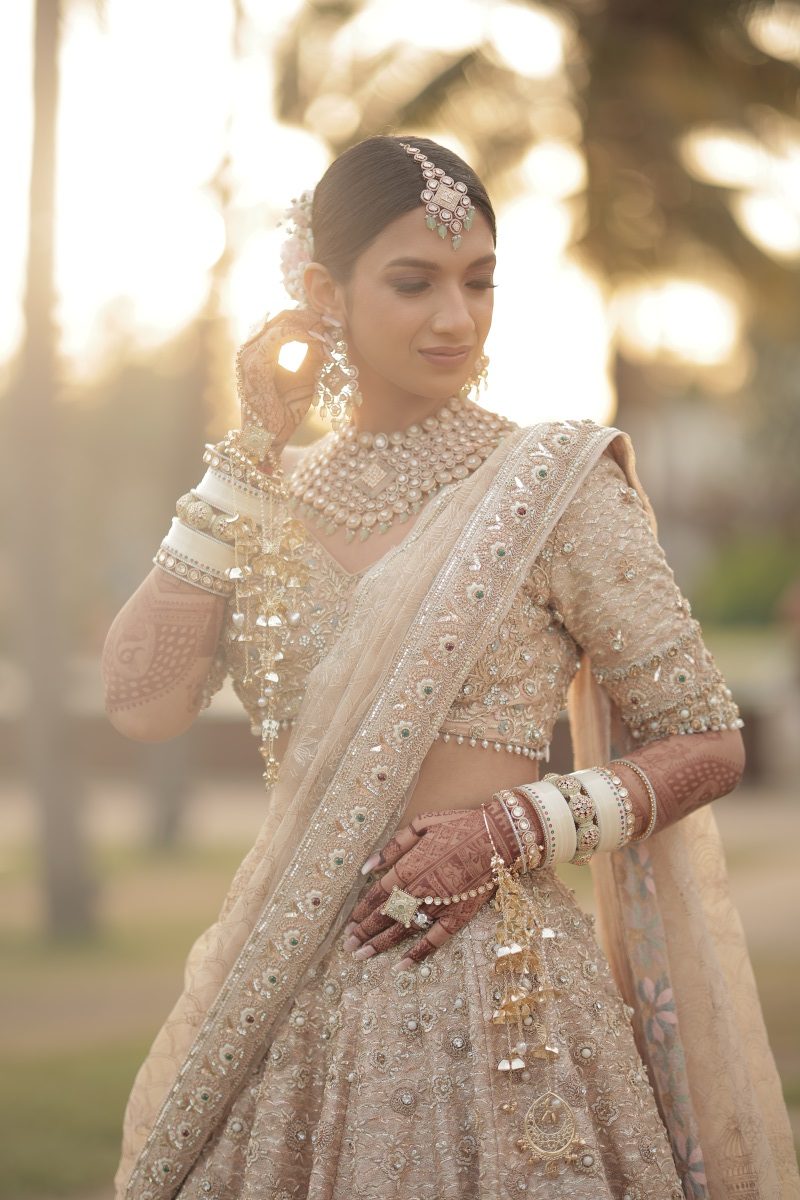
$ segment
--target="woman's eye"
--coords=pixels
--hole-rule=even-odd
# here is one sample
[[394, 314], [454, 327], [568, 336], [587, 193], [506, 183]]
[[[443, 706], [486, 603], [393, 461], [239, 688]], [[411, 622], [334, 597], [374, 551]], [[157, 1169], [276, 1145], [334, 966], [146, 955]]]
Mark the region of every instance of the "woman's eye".
[[[417, 294], [429, 286], [427, 281], [399, 281], [393, 284], [394, 288], [399, 292], [407, 294]], [[469, 282], [468, 286], [474, 289], [481, 290], [485, 290], [498, 286], [490, 280], [474, 280]]]

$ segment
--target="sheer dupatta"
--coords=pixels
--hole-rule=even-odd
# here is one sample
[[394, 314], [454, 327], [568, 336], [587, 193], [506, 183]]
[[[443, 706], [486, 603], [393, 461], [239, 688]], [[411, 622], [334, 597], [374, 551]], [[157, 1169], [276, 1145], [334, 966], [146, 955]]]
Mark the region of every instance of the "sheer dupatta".
[[[126, 1113], [123, 1155], [117, 1175], [117, 1195], [143, 1200], [169, 1200], [175, 1193], [261, 1054], [307, 971], [339, 933], [364, 882], [360, 863], [395, 830], [423, 759], [467, 672], [491, 639], [546, 538], [603, 448], [614, 439], [633, 468], [628, 435], [588, 422], [552, 422], [507, 433], [489, 459], [469, 478], [442, 490], [422, 511], [407, 537], [361, 577], [353, 593], [348, 619], [334, 646], [311, 673], [302, 706], [256, 842], [236, 873], [217, 922], [196, 941], [187, 960], [184, 990], [137, 1076]], [[590, 687], [573, 729], [579, 745], [584, 728], [602, 737], [601, 709]], [[629, 945], [629, 929], [619, 924], [622, 947]], [[586, 674], [575, 681], [584, 690]]]
[[[731, 897], [724, 851], [712, 809], [707, 805], [645, 842], [611, 854], [596, 854], [591, 863], [601, 942], [624, 1000], [634, 1009], [633, 1023], [637, 1046], [647, 1068], [687, 1200], [797, 1200], [800, 1186], [791, 1128], [765, 1026], [740, 917]], [[575, 770], [610, 761], [612, 722], [618, 756], [636, 747], [609, 698], [591, 674], [591, 661], [585, 654], [569, 691], [568, 706]], [[625, 436], [612, 442], [612, 452], [642, 499], [655, 534], [658, 529], [654, 512], [636, 473], [634, 450]]]

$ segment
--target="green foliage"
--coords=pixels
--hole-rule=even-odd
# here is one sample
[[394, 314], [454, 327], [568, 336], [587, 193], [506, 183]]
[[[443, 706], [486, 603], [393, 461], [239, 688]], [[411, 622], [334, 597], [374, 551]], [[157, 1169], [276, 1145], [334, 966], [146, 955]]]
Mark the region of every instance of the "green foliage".
[[168, 856], [119, 841], [95, 847], [95, 858], [103, 884], [104, 908], [99, 936], [84, 942], [55, 945], [40, 934], [31, 902], [37, 867], [30, 845], [7, 848], [0, 885], [0, 956], [3, 962], [3, 1001], [6, 1017], [0, 1032], [0, 1200], [85, 1200], [108, 1197], [119, 1158], [124, 1107], [135, 1076], [159, 1026], [180, 991], [183, 962], [194, 939], [213, 919], [246, 846], [216, 840], [182, 847]]
[[127, 1096], [139, 1065], [148, 1047], [147, 1039], [104, 1045], [93, 1044], [84, 1048], [38, 1056], [4, 1056], [4, 1068], [0, 1076], [0, 1157], [3, 1167], [0, 1189], [0, 1200], [25, 1200], [39, 1196], [64, 1197], [79, 1195], [89, 1189], [107, 1189], [118, 1162], [122, 1116]]
[[694, 613], [702, 623], [707, 621], [722, 624], [748, 624], [765, 625], [774, 621], [780, 597], [791, 582], [800, 575], [800, 556], [796, 543], [785, 534], [748, 531], [739, 534], [720, 550], [715, 560], [694, 589]]

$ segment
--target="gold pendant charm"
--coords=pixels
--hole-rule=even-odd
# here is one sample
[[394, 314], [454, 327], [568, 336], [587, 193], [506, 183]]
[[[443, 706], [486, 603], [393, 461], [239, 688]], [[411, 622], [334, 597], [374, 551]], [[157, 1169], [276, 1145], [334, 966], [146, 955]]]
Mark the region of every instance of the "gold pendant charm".
[[545, 1162], [545, 1175], [549, 1178], [555, 1178], [559, 1173], [560, 1165], [576, 1162], [577, 1156], [575, 1149], [585, 1143], [577, 1137], [577, 1128], [574, 1112], [568, 1103], [554, 1092], [547, 1091], [534, 1099], [524, 1117], [524, 1133], [518, 1143], [519, 1150], [528, 1150], [532, 1163]]
[[[543, 1163], [545, 1177], [556, 1178], [562, 1165], [571, 1164], [584, 1173], [593, 1173], [596, 1154], [578, 1135], [574, 1110], [556, 1091], [555, 1061], [559, 1055], [559, 1048], [550, 1041], [545, 1022], [536, 1006], [544, 1005], [548, 996], [555, 992], [542, 943], [553, 938], [556, 932], [544, 923], [533, 899], [499, 858], [492, 863], [497, 890], [494, 904], [501, 918], [496, 931], [493, 999], [496, 1006], [492, 1011], [491, 1024], [507, 1026], [508, 1052], [496, 1065], [510, 1082], [517, 1071], [522, 1082], [527, 1078], [526, 1062], [541, 1059], [550, 1078], [550, 1088], [536, 1096], [525, 1114], [522, 1133], [516, 1143], [518, 1150], [528, 1153], [531, 1163]], [[518, 1104], [510, 1092], [502, 1111], [514, 1113]], [[519, 1040], [514, 1044], [511, 1030], [514, 1026]]]

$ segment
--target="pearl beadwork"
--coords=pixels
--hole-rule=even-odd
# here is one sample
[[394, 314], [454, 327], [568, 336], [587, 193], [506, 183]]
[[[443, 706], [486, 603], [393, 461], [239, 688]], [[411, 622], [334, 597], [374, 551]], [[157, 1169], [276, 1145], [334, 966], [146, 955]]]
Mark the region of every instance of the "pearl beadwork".
[[362, 541], [375, 532], [386, 533], [396, 521], [404, 522], [421, 508], [427, 497], [452, 481], [466, 478], [492, 453], [502, 435], [514, 428], [514, 423], [456, 395], [420, 423], [391, 433], [359, 431], [352, 425], [331, 434], [298, 465], [289, 482], [292, 509], [331, 535], [343, 527], [348, 543], [358, 535]]

